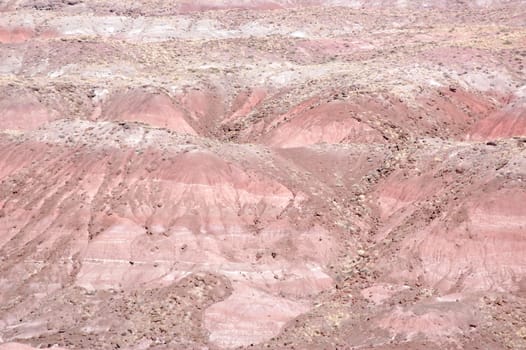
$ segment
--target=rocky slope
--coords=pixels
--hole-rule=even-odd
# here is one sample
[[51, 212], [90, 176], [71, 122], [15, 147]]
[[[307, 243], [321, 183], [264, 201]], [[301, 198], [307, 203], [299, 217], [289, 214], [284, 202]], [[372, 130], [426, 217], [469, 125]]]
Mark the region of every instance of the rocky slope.
[[4, 350], [58, 347], [68, 349], [457, 349], [526, 349], [526, 100], [526, 7], [523, 1], [142, 1], [131, 4], [106, 1], [9, 0], [0, 4], [0, 341]]

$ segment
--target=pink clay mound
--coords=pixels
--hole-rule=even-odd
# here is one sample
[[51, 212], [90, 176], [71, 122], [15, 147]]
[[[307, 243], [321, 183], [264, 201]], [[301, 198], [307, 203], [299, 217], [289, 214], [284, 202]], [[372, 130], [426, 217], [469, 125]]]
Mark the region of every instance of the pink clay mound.
[[6, 0], [0, 4], [0, 350], [57, 349], [61, 350], [298, 349], [526, 349], [526, 6], [523, 0], [450, 1], [236, 0], [212, 1]]

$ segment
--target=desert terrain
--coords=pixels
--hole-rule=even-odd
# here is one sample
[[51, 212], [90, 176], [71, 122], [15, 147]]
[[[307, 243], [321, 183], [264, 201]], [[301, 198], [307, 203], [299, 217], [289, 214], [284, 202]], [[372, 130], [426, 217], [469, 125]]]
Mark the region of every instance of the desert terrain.
[[1, 0], [0, 5], [0, 350], [30, 350], [35, 348], [160, 350], [177, 349], [375, 349], [526, 349], [526, 2], [522, 0], [313, 0], [133, 1], [85, 0]]

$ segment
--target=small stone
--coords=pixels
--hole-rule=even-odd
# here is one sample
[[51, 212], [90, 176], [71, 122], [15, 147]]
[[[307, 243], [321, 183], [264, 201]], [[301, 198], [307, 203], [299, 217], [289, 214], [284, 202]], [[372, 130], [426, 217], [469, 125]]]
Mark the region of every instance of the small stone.
[[366, 251], [361, 249], [357, 251], [358, 256], [363, 257], [367, 257], [368, 255]]

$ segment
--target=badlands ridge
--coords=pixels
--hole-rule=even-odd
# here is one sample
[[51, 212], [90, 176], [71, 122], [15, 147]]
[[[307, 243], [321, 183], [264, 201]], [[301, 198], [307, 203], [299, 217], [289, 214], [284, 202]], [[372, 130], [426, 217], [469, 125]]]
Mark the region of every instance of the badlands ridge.
[[526, 4], [522, 0], [494, 1], [342, 1], [244, 0], [210, 1], [7, 0], [0, 3], [0, 340], [0, 350], [67, 349], [526, 349]]

